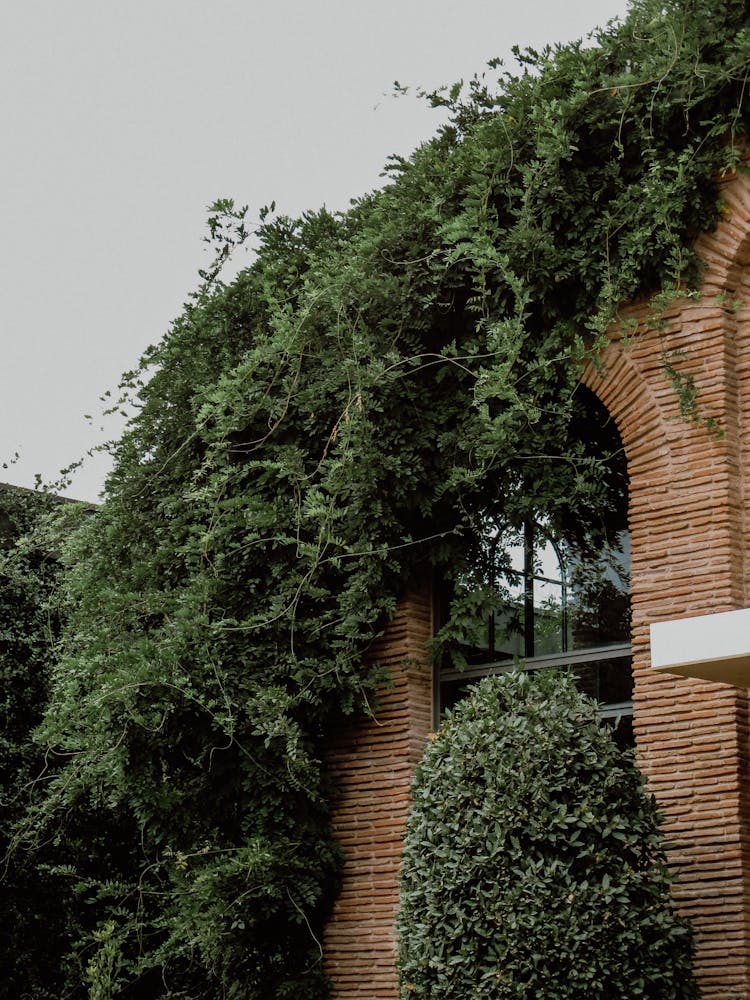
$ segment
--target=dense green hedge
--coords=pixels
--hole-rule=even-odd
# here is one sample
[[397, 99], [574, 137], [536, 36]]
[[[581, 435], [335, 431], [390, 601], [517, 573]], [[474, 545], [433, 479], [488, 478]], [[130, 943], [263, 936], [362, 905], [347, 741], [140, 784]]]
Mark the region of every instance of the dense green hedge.
[[429, 743], [414, 779], [401, 878], [401, 906], [399, 917], [401, 1000], [496, 1000], [533, 997], [554, 1000], [603, 1000], [614, 997], [684, 1000], [698, 996], [691, 972], [692, 940], [688, 926], [673, 911], [656, 807], [630, 757], [616, 746], [609, 731], [598, 719], [595, 703], [578, 692], [573, 679], [563, 674], [515, 674], [486, 678], [447, 717], [433, 742]]

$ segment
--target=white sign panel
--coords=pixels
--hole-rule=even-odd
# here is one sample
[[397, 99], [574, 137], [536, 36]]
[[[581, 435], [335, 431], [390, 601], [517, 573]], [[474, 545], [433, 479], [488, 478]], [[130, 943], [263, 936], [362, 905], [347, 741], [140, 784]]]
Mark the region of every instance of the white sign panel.
[[686, 618], [650, 625], [652, 667], [657, 670], [680, 675], [727, 683], [740, 687], [750, 687], [750, 608], [733, 611]]

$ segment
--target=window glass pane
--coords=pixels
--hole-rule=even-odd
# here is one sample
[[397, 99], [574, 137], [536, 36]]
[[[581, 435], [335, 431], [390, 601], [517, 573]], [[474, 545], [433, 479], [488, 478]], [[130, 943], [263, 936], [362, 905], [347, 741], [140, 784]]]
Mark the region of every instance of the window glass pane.
[[633, 748], [635, 745], [635, 739], [633, 725], [633, 717], [632, 712], [610, 717], [605, 717], [604, 721], [606, 725], [610, 726], [612, 730], [615, 743], [622, 749]]
[[632, 697], [632, 666], [630, 657], [618, 657], [610, 659], [593, 661], [571, 666], [571, 671], [576, 676], [579, 688], [602, 705], [631, 703]]
[[531, 670], [550, 665], [573, 670], [583, 690], [599, 702], [608, 724], [617, 725], [617, 740], [632, 741], [632, 676], [630, 654], [630, 611], [629, 590], [630, 542], [627, 527], [628, 474], [624, 450], [615, 424], [592, 393], [579, 386], [571, 428], [571, 439], [579, 443], [586, 461], [594, 461], [602, 491], [576, 511], [561, 503], [547, 514], [543, 509], [523, 524], [510, 526], [495, 514], [488, 515], [471, 567], [445, 590], [440, 620], [446, 623], [456, 602], [452, 648], [456, 653], [456, 665], [468, 665], [468, 676], [461, 676], [457, 667], [446, 664], [440, 690], [440, 701], [444, 708], [456, 703], [469, 684], [484, 674], [510, 669], [516, 659], [525, 662]]
[[569, 576], [568, 617], [570, 625], [571, 649], [582, 649], [630, 641], [629, 562], [629, 533], [622, 531], [608, 544], [603, 545], [597, 553], [586, 558], [577, 557], [571, 552], [569, 559]]
[[533, 590], [534, 642], [533, 655], [537, 656], [567, 651], [570, 642], [567, 607], [568, 597], [564, 554], [559, 545], [555, 544], [546, 530], [540, 525], [535, 525], [533, 542], [533, 576], [531, 582]]
[[498, 607], [477, 632], [472, 647], [465, 651], [471, 662], [490, 662], [504, 658], [537, 656], [628, 642], [630, 637], [629, 573], [629, 535], [624, 530], [596, 551], [583, 551], [564, 539], [555, 539], [545, 523], [528, 524], [523, 530], [499, 527], [496, 523], [488, 521], [482, 555], [476, 582], [494, 591]]

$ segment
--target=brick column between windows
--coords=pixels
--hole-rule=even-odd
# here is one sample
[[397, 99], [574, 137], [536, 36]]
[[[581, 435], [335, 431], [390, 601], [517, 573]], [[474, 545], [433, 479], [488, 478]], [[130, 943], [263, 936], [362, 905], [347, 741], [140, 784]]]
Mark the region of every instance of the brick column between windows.
[[334, 834], [345, 851], [341, 888], [323, 938], [325, 969], [333, 982], [333, 1000], [390, 1000], [397, 997], [395, 918], [398, 905], [398, 874], [412, 776], [432, 724], [432, 672], [425, 659], [425, 644], [433, 634], [431, 589], [427, 585], [423, 591], [409, 594], [400, 602], [395, 617], [371, 651], [371, 658], [387, 667], [393, 684], [379, 693], [372, 716], [355, 717], [339, 732], [328, 748], [327, 762], [338, 791], [333, 804]]

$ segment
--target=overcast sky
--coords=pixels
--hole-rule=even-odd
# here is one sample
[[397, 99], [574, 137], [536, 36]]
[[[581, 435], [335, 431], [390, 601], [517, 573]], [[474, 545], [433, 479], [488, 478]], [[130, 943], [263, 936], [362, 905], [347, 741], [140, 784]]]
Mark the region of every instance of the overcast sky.
[[[287, 215], [322, 206], [337, 210], [381, 183], [380, 172], [389, 153], [407, 154], [435, 131], [441, 119], [420, 100], [391, 97], [392, 83], [431, 88], [479, 73], [497, 55], [511, 62], [510, 46], [572, 40], [625, 11], [627, 0], [377, 0], [16, 0], [10, 0], [0, 12], [0, 132], [4, 140], [0, 170], [0, 327], [2, 334], [0, 401], [0, 464], [21, 457], [0, 472], [0, 481], [32, 486], [36, 472], [49, 479], [99, 440], [117, 434], [117, 423], [101, 424], [99, 396], [135, 365], [144, 348], [161, 337], [197, 282], [197, 269], [206, 264], [202, 242], [208, 203], [229, 196], [254, 211], [273, 200]], [[78, 474], [68, 494], [95, 500], [107, 468], [100, 457]]]

